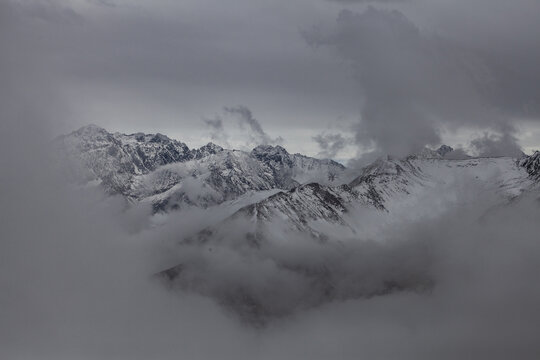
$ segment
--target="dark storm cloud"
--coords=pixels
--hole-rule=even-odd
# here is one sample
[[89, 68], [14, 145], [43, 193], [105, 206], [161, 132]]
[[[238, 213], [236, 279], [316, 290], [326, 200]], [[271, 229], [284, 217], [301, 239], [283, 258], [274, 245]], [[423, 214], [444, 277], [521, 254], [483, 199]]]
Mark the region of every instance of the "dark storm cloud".
[[491, 157], [510, 156], [518, 158], [524, 155], [515, 138], [510, 134], [497, 135], [489, 134], [484, 134], [484, 136], [471, 140], [471, 146], [477, 156], [486, 157]]
[[[334, 61], [308, 65], [315, 58], [290, 50], [278, 28], [284, 27], [280, 16], [264, 18], [270, 25], [251, 31], [221, 23], [221, 10], [215, 18], [196, 17], [190, 24], [122, 9], [125, 17], [107, 13], [94, 17], [77, 8], [71, 10], [85, 19], [83, 27], [62, 2], [0, 2], [0, 197], [0, 354], [1, 358], [48, 359], [193, 359], [292, 358], [449, 359], [473, 357], [479, 359], [538, 358], [540, 292], [536, 284], [540, 266], [538, 203], [534, 197], [495, 208], [485, 217], [481, 200], [472, 203], [473, 209], [451, 209], [437, 221], [415, 223], [409, 228], [390, 229], [384, 237], [396, 240], [410, 252], [380, 251], [359, 254], [364, 262], [345, 262], [369, 285], [369, 270], [374, 268], [381, 282], [388, 273], [406, 276], [425, 266], [437, 283], [432, 294], [405, 293], [331, 303], [275, 323], [260, 332], [241, 327], [232, 316], [219, 308], [211, 299], [166, 290], [147, 280], [177, 248], [173, 244], [185, 233], [205, 226], [209, 212], [178, 214], [165, 229], [154, 232], [140, 221], [140, 214], [125, 212], [121, 199], [104, 201], [98, 192], [68, 187], [52, 170], [46, 144], [57, 132], [58, 121], [72, 123], [96, 106], [84, 106], [89, 84], [97, 84], [90, 93], [104, 97], [98, 109], [110, 102], [123, 109], [118, 117], [130, 128], [140, 99], [187, 106], [191, 103], [182, 96], [201, 88], [200, 95], [218, 94], [209, 112], [226, 104], [242, 103], [248, 94], [274, 94], [257, 87], [273, 90], [294, 89], [277, 100], [291, 98], [310, 113], [296, 123], [311, 130], [311, 116], [330, 108], [340, 109], [350, 89]], [[477, 92], [504, 113], [514, 114], [537, 106], [538, 78], [537, 18], [538, 1], [506, 1], [509, 18], [492, 16], [503, 1], [447, 1], [456, 12], [473, 13], [474, 21], [460, 24], [449, 15], [454, 27], [447, 30], [457, 42], [493, 55], [483, 60], [500, 86], [492, 98], [471, 84], [488, 84], [482, 65], [465, 66], [477, 80], [461, 79], [462, 67], [453, 62], [457, 52], [470, 62], [467, 50], [449, 51], [445, 41], [440, 45], [399, 14], [378, 13], [359, 19], [349, 12], [340, 20], [339, 41], [330, 39], [360, 72], [373, 68], [376, 74], [367, 77], [368, 97], [391, 107], [383, 113], [394, 116], [403, 105], [403, 123], [409, 121], [424, 143], [439, 140], [436, 129], [422, 130], [426, 110], [406, 107], [407, 101], [438, 110], [437, 114], [472, 113], [477, 109]], [[247, 271], [236, 273], [229, 261], [238, 257], [215, 257], [210, 270], [229, 269], [221, 275], [233, 283], [270, 274], [268, 278], [287, 281], [272, 271], [272, 259], [295, 258], [312, 261], [318, 257], [305, 257], [305, 243], [284, 242], [286, 246]], [[389, 122], [360, 129], [377, 135], [376, 140], [398, 150], [407, 148], [415, 135], [402, 124]], [[441, 123], [494, 128], [504, 134], [512, 133], [498, 117], [480, 116]], [[480, 153], [498, 154], [497, 140], [513, 151], [512, 138], [486, 136], [476, 144]], [[385, 96], [395, 84], [406, 105]], [[231, 89], [240, 95], [231, 103], [220, 97]], [[159, 122], [160, 114], [152, 108], [146, 121]], [[275, 287], [274, 298], [292, 296]], [[282, 104], [274, 98], [264, 97], [273, 108]], [[468, 105], [463, 109], [440, 110], [452, 105]], [[175, 125], [183, 129], [186, 124], [175, 117]], [[78, 98], [80, 107], [65, 108]], [[308, 22], [304, 20], [289, 19], [295, 25]], [[196, 15], [211, 13], [213, 9], [205, 8]], [[438, 86], [427, 86], [430, 75]], [[357, 27], [369, 30], [359, 37]], [[116, 101], [127, 93], [126, 104]], [[290, 124], [280, 124], [283, 134]], [[506, 70], [497, 70], [494, 61]], [[357, 54], [367, 49], [373, 54]]]
[[356, 78], [363, 90], [358, 96], [362, 103], [361, 119], [356, 128], [356, 141], [365, 149], [372, 149], [372, 157], [387, 153], [402, 156], [421, 150], [424, 146], [440, 144], [442, 129], [475, 126], [487, 128], [502, 133], [511, 141], [514, 130], [506, 118], [494, 107], [486, 93], [492, 86], [494, 75], [481, 57], [456, 43], [438, 36], [425, 34], [401, 12], [394, 10], [382, 10], [371, 7], [361, 14], [343, 10], [338, 17], [336, 29], [332, 32], [316, 30], [305, 33], [307, 41], [314, 46], [331, 46], [353, 67]]
[[[328, 56], [317, 56], [307, 47], [298, 31], [299, 26], [308, 26], [312, 16], [282, 0], [279, 6], [257, 2], [238, 0], [239, 12], [231, 12], [228, 4], [214, 0], [204, 5], [194, 1], [174, 2], [160, 0], [151, 4], [120, 1], [102, 1], [66, 2], [56, 0], [40, 1], [13, 1], [5, 2], [15, 18], [14, 27], [26, 28], [26, 35], [38, 44], [31, 51], [31, 56], [48, 64], [55, 79], [55, 90], [61, 92], [78, 117], [56, 120], [67, 131], [91, 122], [127, 132], [137, 130], [169, 132], [173, 129], [181, 135], [200, 130], [200, 117], [220, 109], [225, 104], [249, 103], [251, 108], [261, 116], [274, 118], [273, 123], [279, 127], [297, 118], [296, 127], [303, 127], [308, 120], [323, 125], [324, 119], [335, 111], [349, 115], [356, 109], [352, 97], [323, 106], [323, 99], [344, 86], [347, 70], [333, 65], [334, 60]], [[312, 99], [319, 99], [319, 110], [310, 110]], [[256, 23], [247, 19], [258, 17]], [[14, 36], [9, 42], [18, 42]], [[153, 118], [151, 127], [148, 118]]]
[[[337, 49], [339, 57], [327, 49], [315, 52], [307, 47], [298, 30], [334, 21], [341, 2], [299, 0], [305, 6], [295, 6], [289, 1], [279, 0], [271, 4], [260, 1], [234, 0], [237, 11], [231, 12], [229, 4], [214, 0], [208, 3], [156, 1], [151, 4], [96, 0], [74, 2], [48, 1], [4, 1], [13, 18], [6, 33], [10, 43], [24, 42], [34, 44], [25, 50], [28, 57], [39, 58], [53, 79], [49, 88], [61, 95], [74, 113], [69, 117], [58, 117], [56, 121], [64, 132], [91, 122], [126, 132], [135, 131], [164, 132], [180, 138], [201, 130], [200, 118], [221, 108], [223, 104], [248, 104], [258, 117], [272, 120], [264, 127], [277, 135], [293, 127], [304, 138], [287, 142], [287, 146], [309, 143], [313, 135], [326, 128], [326, 121], [343, 116], [351, 120], [358, 116], [358, 107], [362, 105], [362, 124], [357, 129], [360, 151], [406, 153], [425, 144], [439, 142], [441, 126], [450, 130], [470, 126], [501, 133], [499, 124], [514, 116], [538, 118], [540, 113], [540, 75], [537, 66], [540, 56], [535, 36], [540, 31], [538, 2], [525, 0], [509, 3], [501, 0], [411, 1], [380, 4], [384, 8], [397, 7], [404, 15], [373, 9], [358, 17], [341, 15], [334, 33], [324, 32], [318, 35], [320, 41]], [[347, 63], [352, 63], [358, 84], [352, 79]], [[515, 137], [510, 127], [502, 127]], [[359, 3], [359, 12], [366, 7]], [[365, 91], [358, 94], [358, 85]]]
[[[537, 35], [540, 31], [540, 23], [538, 19], [540, 12], [540, 1], [522, 0], [510, 2], [502, 0], [457, 0], [455, 1], [439, 1], [433, 2], [424, 1], [421, 5], [429, 10], [434, 22], [430, 26], [437, 26], [433, 30], [444, 34], [464, 46], [474, 51], [482, 58], [492, 74], [493, 84], [483, 89], [493, 106], [509, 116], [519, 116], [540, 118], [540, 72], [537, 65], [540, 60], [540, 48], [537, 44]], [[428, 7], [432, 3], [434, 8]], [[477, 76], [474, 72], [470, 76]]]

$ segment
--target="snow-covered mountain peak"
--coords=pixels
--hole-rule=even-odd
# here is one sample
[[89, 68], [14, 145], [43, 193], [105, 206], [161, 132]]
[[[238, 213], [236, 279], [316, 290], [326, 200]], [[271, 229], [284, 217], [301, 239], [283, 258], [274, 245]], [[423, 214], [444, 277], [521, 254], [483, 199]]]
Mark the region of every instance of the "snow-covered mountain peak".
[[209, 143], [203, 146], [198, 149], [193, 150], [195, 160], [196, 159], [200, 159], [202, 158], [210, 155], [214, 155], [223, 151], [225, 150], [222, 147], [211, 142], [209, 142]]
[[79, 162], [82, 175], [81, 183], [97, 180], [108, 192], [123, 194], [130, 201], [151, 203], [156, 211], [166, 211], [187, 205], [191, 206], [208, 207], [239, 198], [250, 192], [289, 190], [302, 186], [288, 195], [293, 205], [300, 194], [307, 204], [310, 198], [318, 197], [314, 203], [320, 204], [324, 202], [320, 189], [380, 210], [390, 211], [408, 198], [412, 198], [430, 188], [439, 188], [441, 184], [453, 184], [465, 178], [481, 179], [490, 189], [495, 188], [508, 196], [516, 196], [527, 184], [540, 177], [540, 152], [517, 161], [510, 158], [494, 158], [455, 160], [447, 159], [446, 155], [452, 152], [452, 148], [444, 145], [436, 150], [427, 149], [419, 154], [399, 159], [389, 157], [378, 160], [360, 170], [355, 172], [332, 160], [321, 160], [298, 154], [291, 154], [282, 146], [259, 145], [250, 152], [224, 149], [220, 146], [212, 143], [190, 150], [186, 144], [161, 134], [112, 134], [97, 126], [90, 125], [57, 139], [58, 149], [71, 160], [65, 163]]
[[525, 168], [530, 176], [537, 178], [540, 178], [540, 151], [535, 151], [532, 155], [523, 157], [519, 162], [519, 165]]
[[103, 128], [93, 124], [91, 124], [82, 127], [68, 135], [62, 137], [76, 137], [81, 139], [85, 139], [87, 141], [97, 142], [102, 141], [110, 141], [112, 135]]
[[108, 192], [121, 194], [130, 200], [151, 202], [156, 211], [180, 207], [184, 204], [206, 207], [237, 198], [250, 191], [267, 191], [275, 189], [288, 190], [302, 183], [309, 182], [319, 182], [325, 184], [337, 184], [345, 182], [341, 177], [345, 169], [342, 165], [328, 160], [321, 160], [297, 154], [291, 155], [281, 146], [260, 145], [250, 152], [227, 150], [211, 142], [197, 149], [189, 149], [187, 145], [162, 134], [152, 134], [136, 133], [132, 134], [110, 133], [94, 124], [57, 138], [56, 145], [62, 156], [68, 158], [65, 163], [78, 164], [77, 170], [68, 172], [81, 174], [77, 182], [98, 181]]
[[448, 153], [453, 151], [455, 150], [451, 147], [447, 145], [443, 144], [436, 150], [437, 153], [443, 157]]
[[264, 145], [259, 145], [255, 147], [252, 151], [253, 154], [270, 154], [274, 153], [289, 154], [287, 150], [281, 146], [279, 145], [275, 145], [262, 144]]
[[455, 150], [451, 147], [443, 144], [437, 149], [431, 149], [427, 147], [426, 147], [421, 151], [415, 154], [408, 156], [413, 158], [436, 159], [441, 159], [445, 158], [446, 155], [450, 153]]
[[258, 159], [265, 162], [274, 162], [280, 164], [288, 163], [288, 165], [292, 165], [292, 161], [289, 154], [286, 149], [278, 145], [274, 146], [270, 145], [259, 145], [252, 150], [251, 154]]
[[160, 133], [157, 133], [151, 137], [150, 142], [161, 143], [171, 142], [172, 140], [168, 137], [167, 136]]
[[95, 124], [90, 124], [83, 126], [74, 132], [76, 133], [83, 134], [102, 133], [108, 133], [105, 129]]

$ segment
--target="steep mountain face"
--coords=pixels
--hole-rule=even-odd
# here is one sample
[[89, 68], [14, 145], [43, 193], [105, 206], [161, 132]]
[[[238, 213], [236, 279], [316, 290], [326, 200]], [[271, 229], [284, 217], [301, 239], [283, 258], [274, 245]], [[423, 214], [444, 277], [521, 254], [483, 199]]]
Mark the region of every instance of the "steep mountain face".
[[259, 146], [250, 153], [236, 150], [227, 150], [217, 145], [210, 143], [198, 149], [190, 150], [186, 144], [159, 134], [112, 134], [94, 124], [58, 138], [55, 144], [64, 162], [69, 164], [65, 169], [73, 179], [80, 183], [92, 181], [100, 183], [107, 192], [120, 194], [135, 202], [150, 202], [156, 211], [170, 210], [187, 205], [206, 207], [239, 197], [249, 191], [259, 191], [275, 189], [291, 189], [303, 182], [313, 181], [330, 184], [338, 183], [345, 172], [345, 166], [330, 160], [320, 160], [297, 154], [290, 154], [280, 146]]
[[443, 157], [447, 154], [455, 150], [451, 147], [446, 145], [442, 145], [435, 151], [442, 157]]
[[275, 189], [291, 189], [299, 184], [285, 171], [277, 171], [263, 162], [257, 160], [245, 152], [233, 150], [223, 150], [215, 154], [211, 154], [199, 159], [163, 166], [155, 171], [137, 178], [137, 182], [130, 195], [151, 202], [160, 209], [174, 208], [186, 204], [204, 207], [234, 199], [250, 191], [259, 191]]
[[[373, 251], [388, 251], [381, 236], [386, 229], [420, 220], [425, 221], [443, 214], [448, 209], [464, 206], [477, 206], [486, 194], [490, 201], [481, 203], [485, 212], [494, 206], [503, 205], [535, 188], [536, 184], [537, 155], [520, 161], [510, 158], [481, 158], [462, 160], [446, 160], [438, 153], [424, 152], [404, 159], [379, 160], [361, 170], [360, 175], [348, 184], [333, 186], [311, 183], [298, 186], [288, 191], [280, 191], [259, 201], [248, 204], [220, 222], [179, 241], [180, 253], [197, 253], [197, 260], [179, 258], [177, 264], [159, 273], [159, 277], [171, 286], [196, 292], [212, 297], [250, 322], [263, 322], [269, 318], [283, 315], [301, 306], [314, 306], [336, 299], [382, 295], [397, 291], [423, 291], [431, 289], [434, 284], [427, 271], [428, 263], [412, 270], [399, 262], [406, 261], [406, 256], [397, 255], [390, 267], [372, 267], [369, 258]], [[294, 295], [279, 298], [259, 287], [259, 282], [249, 282], [250, 278], [238, 280], [238, 272], [224, 274], [222, 268], [213, 269], [213, 256], [231, 256], [231, 252], [239, 255], [236, 261], [240, 264], [248, 263], [245, 273], [262, 266], [261, 274], [269, 274], [269, 288], [292, 286], [287, 283], [279, 283], [285, 274], [298, 281], [285, 293]], [[412, 251], [424, 251], [425, 247], [421, 245], [410, 248], [397, 249], [397, 253]], [[216, 277], [227, 279], [224, 284], [211, 282]], [[364, 254], [364, 258], [359, 261], [358, 254]], [[424, 254], [419, 254], [423, 258], [430, 259]], [[355, 253], [350, 262], [349, 255]]]
[[397, 217], [411, 214], [426, 215], [430, 212], [416, 205], [429, 196], [444, 209], [444, 203], [456, 201], [475, 184], [485, 190], [494, 191], [503, 199], [515, 197], [528, 188], [540, 177], [540, 152], [516, 161], [510, 158], [473, 158], [462, 160], [448, 160], [444, 158], [454, 150], [445, 144], [436, 150], [426, 149], [418, 154], [401, 159], [380, 159], [362, 169], [353, 181], [347, 181], [344, 166], [331, 160], [321, 160], [289, 153], [281, 146], [260, 145], [249, 152], [225, 149], [212, 143], [191, 151], [187, 145], [160, 134], [112, 134], [92, 124], [57, 139], [56, 145], [69, 164], [79, 164], [68, 168], [80, 182], [90, 181], [99, 182], [108, 192], [121, 194], [132, 201], [151, 203], [155, 211], [166, 211], [187, 206], [207, 207], [236, 199], [250, 192], [284, 190], [241, 210], [234, 216], [250, 218], [260, 229], [278, 219], [290, 230], [309, 233], [318, 239], [326, 236], [319, 226], [325, 224], [350, 229], [351, 234], [362, 230], [357, 221], [348, 214], [355, 208], [372, 208]]
[[327, 236], [324, 230], [316, 226], [317, 223], [323, 225], [336, 225], [354, 233], [355, 231], [349, 224], [345, 215], [348, 211], [347, 205], [355, 201], [366, 202], [359, 193], [355, 192], [347, 185], [330, 187], [311, 182], [288, 191], [281, 191], [255, 203], [247, 205], [222, 222], [204, 230], [194, 236], [184, 240], [185, 243], [200, 243], [228, 241], [234, 241], [239, 248], [245, 245], [258, 247], [268, 239], [268, 234], [272, 234], [273, 239], [280, 237], [285, 240], [292, 233], [307, 234], [321, 241], [325, 241]]
[[252, 150], [251, 155], [255, 158], [269, 166], [277, 177], [282, 176], [288, 176], [294, 179], [301, 184], [314, 181], [326, 185], [330, 185], [343, 180], [341, 176], [345, 170], [344, 166], [332, 160], [326, 159], [317, 159], [299, 154], [290, 154], [281, 146], [277, 146], [261, 145]]
[[[474, 203], [482, 193], [492, 193], [501, 205], [535, 186], [535, 181], [527, 173], [526, 168], [511, 158], [482, 158], [463, 160], [445, 160], [420, 156], [411, 156], [404, 159], [393, 159], [379, 160], [364, 168], [359, 176], [348, 184], [337, 186], [325, 186], [315, 183], [299, 186], [287, 192], [283, 191], [241, 209], [231, 217], [191, 238], [188, 242], [229, 241], [237, 242], [236, 246], [254, 244], [260, 246], [270, 238], [293, 238], [297, 235], [308, 234], [313, 238], [323, 242], [332, 237], [353, 238], [359, 234], [366, 234], [371, 228], [388, 225], [394, 222], [430, 218], [439, 214], [451, 206]], [[232, 237], [229, 229], [243, 229], [243, 234], [236, 231]]]
[[[381, 239], [382, 229], [436, 217], [453, 207], [474, 206], [486, 195], [491, 200], [485, 209], [501, 205], [537, 189], [540, 178], [540, 152], [518, 160], [510, 158], [467, 158], [456, 160], [451, 147], [443, 146], [436, 150], [426, 149], [419, 153], [402, 159], [388, 158], [378, 160], [357, 171], [351, 179], [343, 166], [330, 160], [321, 160], [287, 152], [282, 146], [261, 145], [249, 152], [226, 149], [211, 143], [197, 149], [189, 149], [187, 145], [159, 134], [112, 134], [96, 126], [89, 126], [57, 139], [56, 145], [69, 174], [78, 183], [99, 183], [107, 192], [121, 194], [133, 202], [152, 204], [155, 211], [166, 211], [187, 206], [210, 207], [205, 214], [213, 211], [219, 215], [174, 242], [179, 252], [157, 276], [169, 285], [209, 296], [251, 322], [261, 324], [269, 318], [287, 315], [296, 309], [317, 306], [332, 300], [383, 295], [396, 291], [427, 291], [435, 285], [429, 273], [429, 257], [422, 253], [427, 248], [421, 244], [404, 244], [388, 248]], [[406, 253], [427, 261], [411, 269]], [[389, 256], [392, 260], [391, 267], [370, 260]], [[220, 267], [224, 261], [235, 266]]]
[[535, 151], [533, 155], [522, 158], [519, 162], [520, 166], [524, 167], [527, 171], [530, 176], [538, 180], [540, 179], [540, 151]]
[[404, 160], [394, 160], [390, 159], [384, 160], [378, 160], [364, 168], [359, 176], [350, 183], [350, 187], [361, 193], [366, 195], [370, 204], [383, 211], [388, 198], [401, 193], [408, 194], [414, 185], [422, 186], [427, 179], [420, 168], [413, 163], [413, 158], [409, 158]]
[[210, 155], [215, 155], [225, 150], [220, 146], [212, 143], [208, 143], [208, 144], [201, 147], [202, 148], [192, 150], [193, 158], [194, 159], [201, 159]]
[[72, 177], [83, 183], [90, 181], [99, 182], [108, 192], [121, 194], [133, 202], [151, 203], [155, 211], [166, 211], [187, 206], [207, 207], [237, 199], [248, 193], [275, 190], [280, 192], [238, 211], [233, 217], [250, 218], [257, 228], [254, 234], [264, 234], [263, 228], [278, 220], [287, 230], [308, 233], [319, 239], [326, 238], [325, 225], [347, 230], [352, 237], [356, 231], [363, 231], [363, 226], [349, 213], [357, 208], [371, 208], [395, 216], [428, 216], [431, 210], [422, 210], [425, 206], [416, 206], [428, 196], [443, 209], [447, 202], [455, 201], [474, 184], [499, 194], [502, 200], [517, 196], [539, 178], [540, 152], [517, 161], [510, 158], [494, 158], [451, 160], [444, 158], [454, 150], [445, 144], [436, 150], [426, 149], [418, 154], [401, 159], [380, 159], [362, 169], [353, 181], [347, 181], [344, 166], [331, 160], [320, 160], [297, 154], [290, 154], [281, 146], [260, 145], [249, 152], [225, 149], [212, 143], [191, 151], [187, 145], [160, 134], [112, 134], [92, 124], [57, 139], [56, 145], [69, 164]]
[[[350, 183], [351, 187], [360, 193], [369, 194], [373, 205], [379, 208], [394, 211], [405, 202], [420, 198], [426, 194], [430, 194], [432, 190], [438, 190], [447, 197], [458, 197], [460, 193], [464, 193], [477, 186], [483, 189], [496, 192], [501, 198], [506, 199], [517, 196], [534, 184], [524, 168], [517, 163], [514, 158], [474, 158], [463, 160], [448, 160], [433, 158], [424, 158], [416, 156], [411, 156], [404, 159], [378, 161], [363, 169], [362, 174]], [[434, 200], [438, 197], [434, 196]]]
[[79, 165], [78, 174], [79, 180], [100, 180], [107, 191], [111, 193], [117, 193], [128, 195], [136, 176], [149, 173], [162, 165], [189, 160], [194, 156], [185, 144], [160, 134], [148, 135], [139, 133], [128, 135], [116, 133], [112, 134], [101, 128], [94, 125], [89, 125], [70, 134], [57, 138], [55, 144], [60, 155], [69, 161], [70, 165]]

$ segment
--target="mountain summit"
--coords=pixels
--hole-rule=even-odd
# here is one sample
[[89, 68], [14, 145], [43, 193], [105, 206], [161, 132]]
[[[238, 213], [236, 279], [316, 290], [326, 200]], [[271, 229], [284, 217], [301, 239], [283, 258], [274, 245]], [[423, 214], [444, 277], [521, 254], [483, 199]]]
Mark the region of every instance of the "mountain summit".
[[345, 166], [331, 160], [321, 160], [298, 154], [290, 154], [281, 146], [260, 145], [250, 152], [225, 149], [218, 145], [210, 143], [197, 149], [190, 149], [186, 144], [161, 134], [149, 134], [137, 133], [133, 134], [111, 133], [100, 127], [93, 125], [89, 125], [67, 135], [60, 136], [55, 143], [60, 155], [70, 164], [77, 164], [76, 171], [69, 170], [79, 182], [96, 181], [109, 193], [122, 195], [132, 202], [151, 202], [156, 212], [188, 206], [206, 207], [234, 199], [248, 192], [278, 189], [287, 190], [306, 182], [319, 182], [325, 184], [334, 184], [344, 181]]
[[[540, 152], [518, 159], [500, 157], [453, 159], [451, 147], [444, 145], [435, 150], [430, 149], [399, 159], [394, 158], [380, 159], [359, 170], [351, 170], [332, 160], [321, 160], [299, 154], [291, 154], [282, 146], [260, 145], [248, 152], [226, 149], [212, 143], [191, 150], [186, 144], [161, 134], [131, 134], [111, 133], [93, 124], [56, 139], [55, 145], [72, 180], [82, 185], [95, 184], [108, 193], [121, 195], [134, 205], [150, 204], [155, 212], [166, 213], [176, 210], [184, 211], [191, 207], [214, 209], [220, 216], [175, 239], [175, 247], [202, 256], [198, 261], [187, 261], [180, 255], [162, 268], [157, 277], [172, 285], [209, 296], [250, 320], [283, 315], [295, 309], [299, 300], [293, 297], [281, 298], [262, 296], [257, 287], [240, 283], [236, 271], [225, 276], [206, 259], [223, 250], [226, 255], [235, 250], [262, 265], [271, 263], [279, 274], [270, 282], [282, 284], [281, 271], [290, 274], [306, 292], [311, 307], [332, 299], [379, 295], [402, 290], [422, 291], [433, 286], [431, 280], [422, 270], [412, 276], [392, 271], [368, 287], [356, 287], [342, 281], [343, 274], [349, 274], [348, 264], [340, 271], [341, 261], [327, 264], [326, 257], [333, 253], [345, 255], [348, 244], [357, 244], [360, 236], [365, 239], [382, 234], [382, 229], [440, 216], [450, 208], [475, 205], [480, 196], [490, 195], [490, 206], [502, 206], [538, 190], [540, 178]], [[308, 242], [313, 251], [321, 251], [320, 258], [297, 252], [296, 244]], [[223, 286], [211, 280], [224, 277], [228, 279]]]

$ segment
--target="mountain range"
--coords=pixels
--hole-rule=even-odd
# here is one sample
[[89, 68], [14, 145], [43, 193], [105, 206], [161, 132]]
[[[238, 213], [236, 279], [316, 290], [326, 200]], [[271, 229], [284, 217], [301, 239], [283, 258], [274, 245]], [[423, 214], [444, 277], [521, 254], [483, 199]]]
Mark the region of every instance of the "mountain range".
[[[329, 297], [371, 296], [397, 290], [425, 288], [430, 286], [430, 279], [421, 272], [407, 277], [394, 273], [385, 277], [378, 285], [359, 291], [340, 290], [327, 263], [321, 260], [307, 265], [297, 257], [291, 262], [290, 255], [274, 255], [272, 250], [310, 239], [317, 244], [333, 249], [361, 238], [376, 237], [384, 227], [437, 217], [451, 206], [472, 206], [483, 197], [489, 197], [491, 207], [503, 206], [524, 196], [537, 196], [540, 179], [540, 152], [517, 159], [506, 157], [453, 159], [451, 147], [444, 145], [435, 150], [427, 149], [403, 158], [386, 157], [359, 169], [349, 169], [333, 160], [313, 158], [299, 154], [290, 154], [282, 146], [260, 145], [249, 151], [225, 149], [213, 143], [194, 149], [181, 142], [160, 134], [131, 134], [111, 133], [92, 124], [56, 139], [54, 143], [63, 169], [70, 180], [79, 185], [101, 187], [105, 193], [121, 195], [131, 204], [151, 204], [153, 214], [221, 207], [227, 215], [217, 222], [177, 239], [178, 248], [197, 248], [205, 258], [210, 252], [225, 248], [244, 254], [259, 254], [261, 261], [270, 257], [280, 269], [291, 272], [309, 284], [309, 301], [295, 299], [290, 302], [317, 305]], [[226, 286], [208, 283], [217, 274], [207, 275], [209, 266], [180, 257], [176, 261], [166, 266], [159, 276], [175, 286], [205, 294], [251, 319], [285, 314], [297, 305], [288, 304], [278, 307], [273, 296], [263, 296], [250, 285]]]
[[331, 160], [321, 160], [299, 154], [290, 154], [281, 146], [260, 145], [249, 152], [237, 150], [229, 150], [212, 143], [196, 149], [189, 149], [187, 145], [161, 134], [131, 134], [109, 133], [104, 129], [91, 124], [71, 133], [57, 138], [55, 142], [56, 149], [62, 162], [71, 165], [64, 169], [72, 180], [81, 184], [92, 182], [102, 187], [108, 193], [122, 195], [131, 202], [146, 202], [152, 204], [155, 212], [182, 208], [188, 206], [207, 207], [238, 198], [246, 193], [276, 189], [289, 190], [307, 182], [316, 182], [327, 185], [338, 184], [345, 179], [345, 166]]

